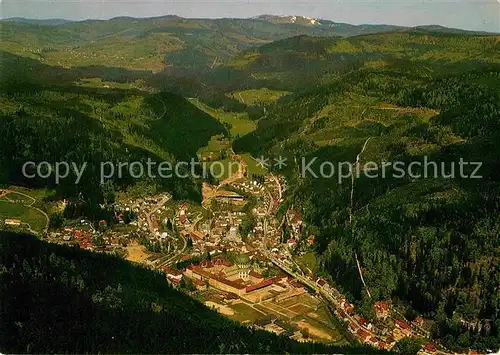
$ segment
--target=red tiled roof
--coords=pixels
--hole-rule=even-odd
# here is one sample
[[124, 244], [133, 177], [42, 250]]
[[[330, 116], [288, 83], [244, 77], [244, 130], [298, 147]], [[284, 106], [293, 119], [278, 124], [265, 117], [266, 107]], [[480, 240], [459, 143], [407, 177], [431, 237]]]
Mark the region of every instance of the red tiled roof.
[[271, 279], [267, 280], [266, 280], [254, 285], [246, 287], [246, 292], [250, 292], [256, 290], [270, 285], [273, 284], [273, 280]]
[[168, 267], [162, 267], [162, 271], [163, 270], [168, 274], [170, 274], [176, 276], [182, 275], [182, 273], [177, 270], [172, 269], [174, 268]]
[[209, 272], [205, 271], [199, 266], [191, 266], [187, 268], [189, 268], [195, 273], [201, 276], [209, 279], [213, 279], [229, 286], [237, 289], [240, 290], [245, 288], [245, 285], [240, 282], [236, 281], [231, 281], [229, 280]]
[[407, 323], [397, 320], [396, 323], [396, 325], [400, 327], [401, 328], [405, 329], [409, 329], [410, 327]]
[[388, 310], [388, 304], [384, 302], [380, 301], [376, 302], [375, 302], [374, 306], [375, 310], [379, 312], [383, 312]]
[[364, 326], [365, 325], [369, 322], [364, 318], [363, 317], [359, 317], [358, 320], [360, 324]]
[[369, 341], [373, 343], [377, 343], [379, 340], [380, 339], [376, 339], [378, 338], [372, 336], [369, 340]]
[[437, 349], [435, 345], [431, 343], [430, 343], [426, 345], [425, 350], [428, 352], [433, 352], [437, 351]]
[[199, 286], [204, 286], [205, 284], [204, 282], [200, 280], [195, 278], [194, 280], [193, 278], [193, 283]]
[[295, 224], [295, 223], [302, 222], [302, 217], [300, 213], [298, 211], [294, 210], [290, 210], [291, 222]]
[[213, 266], [212, 262], [208, 260], [202, 260], [200, 264], [201, 267], [206, 268], [212, 268]]
[[229, 267], [233, 265], [232, 263], [226, 260], [221, 258], [218, 258], [214, 260], [213, 264], [216, 265], [223, 265], [227, 267]]
[[370, 335], [369, 333], [361, 328], [359, 328], [356, 333], [359, 336], [364, 339]]
[[423, 322], [423, 317], [419, 315], [414, 321], [414, 322], [418, 324], [422, 324]]

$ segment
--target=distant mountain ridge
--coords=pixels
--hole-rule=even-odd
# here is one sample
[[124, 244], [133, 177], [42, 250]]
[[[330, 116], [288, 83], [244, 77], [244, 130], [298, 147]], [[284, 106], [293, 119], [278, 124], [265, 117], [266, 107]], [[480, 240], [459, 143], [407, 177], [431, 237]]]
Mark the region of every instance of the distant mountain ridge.
[[63, 19], [30, 19], [19, 17], [11, 17], [13, 18], [1, 19], [0, 21], [3, 22], [11, 21], [14, 22], [26, 23], [43, 25], [50, 26], [56, 26], [68, 23], [74, 22], [74, 21]]
[[[206, 21], [207, 20], [215, 21], [222, 20], [259, 20], [269, 22], [275, 24], [292, 24], [304, 26], [310, 26], [340, 28], [344, 27], [352, 31], [344, 31], [347, 36], [370, 32], [379, 32], [392, 31], [406, 29], [424, 29], [436, 31], [459, 33], [490, 34], [496, 34], [493, 32], [481, 31], [447, 27], [435, 24], [412, 26], [405, 26], [386, 24], [363, 24], [357, 25], [325, 19], [296, 15], [288, 15], [284, 16], [264, 14], [249, 18], [187, 18], [175, 15], [165, 15], [153, 17], [143, 17], [119, 16], [108, 19], [98, 19], [70, 20], [57, 18], [55, 19], [33, 19], [20, 17], [16, 17], [1, 19], [0, 22], [16, 22], [52, 26], [57, 26], [71, 23], [94, 22], [101, 22], [121, 20], [144, 21], [158, 19], [171, 19], [194, 20]], [[353, 31], [361, 33], [350, 33]]]
[[[0, 50], [19, 56], [32, 58], [53, 66], [76, 67], [96, 65], [107, 67], [119, 67], [134, 70], [150, 70], [154, 72], [166, 72], [175, 76], [196, 75], [224, 64], [243, 51], [279, 40], [302, 35], [318, 37], [349, 37], [379, 33], [409, 31], [413, 28], [388, 25], [356, 25], [300, 16], [285, 16], [263, 15], [252, 18], [240, 19], [236, 18], [202, 19], [183, 18], [175, 15], [167, 15], [147, 18], [136, 18], [123, 16], [105, 20], [90, 19], [82, 21], [69, 21], [61, 19], [36, 20], [15, 18], [1, 20], [0, 33], [1, 40]], [[438, 26], [422, 26], [441, 32], [475, 34], [466, 31]]]

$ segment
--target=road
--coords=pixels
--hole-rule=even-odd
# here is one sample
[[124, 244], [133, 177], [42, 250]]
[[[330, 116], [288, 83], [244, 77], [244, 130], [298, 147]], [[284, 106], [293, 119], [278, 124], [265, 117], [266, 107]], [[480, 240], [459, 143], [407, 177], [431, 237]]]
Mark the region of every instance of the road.
[[[338, 303], [332, 295], [334, 293], [340, 296], [340, 293], [335, 289], [330, 286], [332, 290], [331, 294], [318, 285], [314, 282], [303, 276], [293, 271], [281, 262], [273, 257], [274, 256], [270, 253], [266, 251], [264, 253], [266, 257], [282, 270], [288, 274], [292, 276], [299, 281], [314, 290], [319, 294], [337, 309], [338, 307]], [[358, 327], [362, 327], [355, 318], [346, 314], [347, 318], [348, 318], [350, 323], [355, 323]], [[377, 336], [364, 328], [363, 329], [372, 336]]]
[[146, 218], [148, 225], [148, 227], [152, 235], [155, 235], [155, 231], [151, 220], [151, 215], [155, 213], [172, 197], [169, 196], [167, 196], [163, 198], [162, 199], [150, 212], [146, 214]]
[[[165, 261], [165, 262], [161, 263], [161, 265], [170, 266], [176, 262], [179, 257], [181, 257], [187, 247], [187, 239], [179, 235], [179, 236], [183, 241], [183, 246], [181, 250], [180, 250], [176, 253], [170, 258]], [[196, 224], [203, 218], [202, 214], [199, 214], [195, 220], [193, 222], [190, 228], [190, 232], [194, 231]]]
[[[369, 141], [373, 137], [369, 137], [365, 142], [360, 153], [356, 157], [355, 168], [353, 172], [352, 165], [350, 173], [351, 175], [351, 184], [352, 182], [351, 189], [350, 198], [349, 219], [349, 223], [352, 229], [353, 212], [354, 204], [354, 193], [355, 181], [356, 177], [354, 171], [357, 172], [359, 167], [361, 155], [365, 150]], [[355, 252], [355, 257], [360, 278], [369, 297], [372, 298], [371, 294], [365, 282], [360, 264], [357, 254]]]

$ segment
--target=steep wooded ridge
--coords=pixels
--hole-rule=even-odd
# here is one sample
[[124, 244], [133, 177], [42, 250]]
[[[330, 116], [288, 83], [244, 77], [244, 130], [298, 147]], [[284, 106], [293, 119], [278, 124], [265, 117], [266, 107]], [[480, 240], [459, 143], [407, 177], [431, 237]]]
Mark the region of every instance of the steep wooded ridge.
[[[300, 206], [308, 225], [305, 235], [314, 234], [324, 270], [358, 305], [366, 316], [372, 316], [372, 302], [379, 300], [406, 301], [414, 309], [406, 315], [410, 320], [420, 313], [435, 320], [433, 332], [448, 348], [457, 350], [471, 346], [482, 350], [499, 348], [500, 310], [499, 236], [500, 228], [499, 206], [500, 176], [498, 167], [500, 120], [500, 55], [499, 38], [436, 33], [418, 30], [404, 33], [378, 34], [324, 42], [322, 52], [344, 57], [345, 64], [354, 64], [357, 68], [340, 72], [327, 83], [282, 101], [261, 118], [255, 131], [235, 142], [235, 151], [251, 151], [255, 156], [288, 157], [287, 175], [293, 188], [288, 197], [289, 205]], [[339, 180], [338, 170], [329, 178], [315, 178], [311, 173], [299, 178], [300, 157], [317, 158], [311, 169], [318, 175], [321, 162], [353, 162], [371, 136], [359, 160], [362, 172], [368, 162], [378, 163], [379, 178], [369, 178], [363, 175], [355, 181], [352, 228], [349, 223], [351, 178]], [[455, 163], [455, 178], [434, 177], [432, 164], [425, 179], [423, 168], [413, 169], [413, 176], [394, 177], [394, 167], [386, 168], [386, 178], [381, 177], [381, 162], [426, 162], [445, 163], [445, 175], [449, 175]], [[460, 178], [459, 160], [481, 162], [480, 179]], [[368, 296], [359, 274], [355, 255], [359, 258], [364, 278], [372, 298]], [[464, 175], [470, 176], [476, 166], [464, 166]], [[316, 40], [306, 37], [298, 40], [304, 45]], [[282, 53], [282, 45], [277, 43], [273, 53]]]
[[[111, 89], [80, 87], [61, 80], [57, 85], [50, 84], [59, 71], [55, 70], [55, 76], [50, 76], [51, 70], [48, 66], [40, 66], [35, 63], [35, 67], [44, 69], [33, 75], [22, 76], [28, 70], [22, 65], [2, 65], [2, 71], [20, 74], [15, 78], [6, 78], [1, 95], [0, 146], [3, 153], [0, 160], [0, 184], [19, 184], [29, 186], [48, 186], [56, 189], [60, 197], [75, 197], [80, 195], [95, 203], [103, 200], [105, 189], [101, 186], [100, 175], [101, 163], [140, 162], [144, 163], [149, 159], [160, 162], [188, 161], [216, 134], [227, 134], [227, 130], [221, 123], [180, 96], [168, 93], [151, 94], [135, 89]], [[148, 191], [152, 193], [158, 188], [168, 188], [176, 197], [201, 201], [200, 189], [196, 182], [190, 179], [173, 179], [150, 178], [147, 174], [131, 176], [130, 169], [122, 169], [122, 176], [114, 175], [111, 183], [118, 189], [124, 189], [142, 183], [149, 185]], [[54, 166], [56, 162], [70, 162], [80, 165], [88, 163], [79, 184], [75, 184], [76, 174], [72, 174], [57, 185], [53, 175], [47, 179], [38, 178], [28, 179], [22, 175], [22, 166], [27, 162], [48, 162]], [[42, 83], [47, 74], [47, 83]]]
[[334, 347], [315, 343], [301, 343], [260, 330], [253, 330], [231, 321], [184, 294], [170, 287], [163, 274], [133, 265], [117, 257], [93, 253], [43, 242], [32, 236], [5, 232], [0, 233], [0, 351], [7, 353], [283, 353], [333, 353], [360, 354], [373, 351], [365, 348]]

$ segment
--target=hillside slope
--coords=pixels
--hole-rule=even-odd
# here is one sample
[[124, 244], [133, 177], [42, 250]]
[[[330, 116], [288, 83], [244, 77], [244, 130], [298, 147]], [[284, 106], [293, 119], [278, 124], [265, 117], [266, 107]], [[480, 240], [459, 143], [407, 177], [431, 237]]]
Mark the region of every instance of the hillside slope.
[[[82, 194], [84, 199], [101, 201], [103, 197], [101, 182], [101, 164], [107, 162], [111, 164], [140, 162], [144, 165], [148, 159], [159, 163], [165, 161], [173, 163], [196, 158], [197, 151], [208, 143], [214, 134], [227, 134], [226, 127], [214, 118], [199, 109], [181, 96], [167, 93], [154, 94], [135, 88], [88, 87], [80, 84], [81, 71], [47, 66], [26, 58], [3, 55], [1, 70], [16, 75], [6, 75], [0, 96], [0, 146], [3, 153], [0, 158], [1, 184], [19, 184], [33, 186], [50, 186], [57, 189], [60, 197], [75, 197]], [[117, 190], [122, 190], [139, 182], [147, 181], [152, 188], [170, 189], [176, 198], [200, 199], [200, 189], [192, 179], [160, 178], [155, 171], [156, 179], [144, 173], [138, 176], [127, 165], [120, 177], [118, 172], [110, 179]], [[22, 166], [28, 161], [50, 163], [54, 169], [56, 162], [74, 163], [78, 165], [88, 164], [79, 184], [75, 184], [75, 177], [73, 173], [57, 185], [53, 179], [27, 179], [22, 176]]]
[[362, 25], [358, 26], [330, 21], [299, 17], [261, 16], [249, 19], [189, 19], [171, 15], [151, 18], [118, 17], [108, 20], [89, 20], [74, 22], [66, 22], [59, 20], [43, 20], [9, 19], [0, 21], [1, 50], [14, 54], [39, 60], [47, 64], [68, 67], [96, 65], [159, 72], [164, 71], [175, 75], [199, 73], [227, 62], [231, 58], [243, 50], [281, 39], [301, 35], [324, 36], [339, 36], [343, 37], [364, 34], [400, 30], [405, 30], [401, 27], [384, 25]]
[[252, 330], [229, 320], [169, 286], [164, 275], [129, 263], [113, 256], [102, 255], [42, 242], [29, 235], [0, 232], [0, 351], [8, 353], [276, 353], [286, 352], [297, 353], [366, 353], [369, 349], [357, 348], [338, 348], [316, 343], [300, 343], [264, 331]]
[[[422, 314], [434, 320], [433, 335], [454, 351], [472, 346], [482, 350], [500, 348], [499, 230], [500, 222], [498, 216], [500, 187], [497, 146], [500, 117], [498, 81], [500, 76], [498, 39], [494, 37], [478, 37], [417, 31], [413, 33], [381, 34], [344, 39], [323, 50], [338, 54], [352, 53], [361, 59], [357, 69], [341, 73], [330, 82], [282, 102], [260, 119], [256, 130], [235, 142], [235, 151], [250, 151], [256, 156], [287, 157], [288, 167], [283, 172], [289, 180], [288, 206], [302, 209], [308, 227], [303, 235], [316, 234], [316, 246], [323, 268], [357, 304], [367, 317], [373, 317], [372, 304], [378, 300], [404, 301], [409, 307], [409, 315]], [[338, 162], [354, 163], [358, 156], [361, 173], [353, 188], [347, 170], [338, 169]], [[392, 166], [382, 170], [382, 162], [401, 162], [405, 168], [416, 161], [422, 164], [402, 175]], [[481, 162], [480, 179], [470, 178], [476, 165], [465, 165], [462, 177], [458, 172], [460, 159], [466, 162]], [[326, 169], [326, 178], [319, 175], [322, 162], [331, 162], [336, 170]], [[377, 163], [376, 179], [365, 175], [371, 163]], [[316, 158], [310, 169], [319, 177], [302, 168], [303, 156], [307, 163]], [[430, 166], [426, 174], [424, 168], [426, 161], [436, 162]], [[360, 277], [360, 269], [366, 282], [366, 288]], [[455, 177], [448, 176], [455, 166]]]

